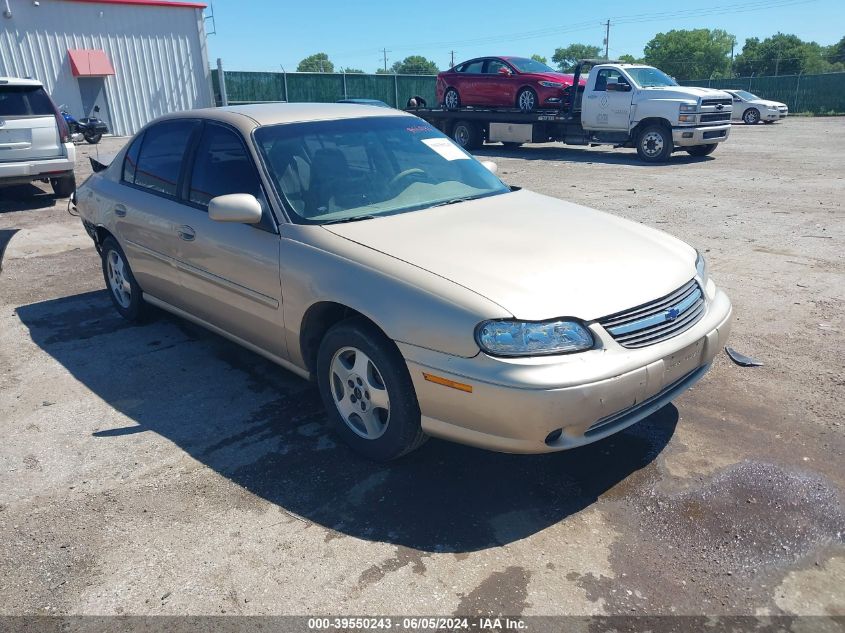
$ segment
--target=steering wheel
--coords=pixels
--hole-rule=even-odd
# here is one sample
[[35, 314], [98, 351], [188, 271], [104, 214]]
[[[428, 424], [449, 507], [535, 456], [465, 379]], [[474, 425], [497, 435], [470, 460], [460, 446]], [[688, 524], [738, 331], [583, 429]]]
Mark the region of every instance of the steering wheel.
[[425, 175], [425, 173], [422, 169], [418, 168], [409, 168], [397, 174], [389, 181], [388, 186], [392, 188], [395, 185], [401, 180], [408, 177], [416, 175]]

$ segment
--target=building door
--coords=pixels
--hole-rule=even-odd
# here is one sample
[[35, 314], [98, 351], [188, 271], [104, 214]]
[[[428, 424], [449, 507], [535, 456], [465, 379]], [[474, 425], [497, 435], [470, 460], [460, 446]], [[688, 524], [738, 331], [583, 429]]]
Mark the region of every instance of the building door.
[[[78, 77], [82, 107], [81, 118], [92, 117], [96, 117], [102, 119], [108, 126], [110, 131], [113, 130], [108, 102], [105, 87], [105, 77]], [[99, 112], [94, 111], [95, 106], [99, 106]]]

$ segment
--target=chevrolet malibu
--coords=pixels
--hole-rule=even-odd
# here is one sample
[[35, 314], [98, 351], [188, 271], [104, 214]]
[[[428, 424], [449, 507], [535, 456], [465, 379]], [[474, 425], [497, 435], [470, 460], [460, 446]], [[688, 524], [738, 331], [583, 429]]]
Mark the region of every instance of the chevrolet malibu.
[[584, 445], [622, 430], [663, 406], [701, 378], [731, 329], [731, 303], [709, 277], [704, 259], [692, 247], [660, 231], [607, 214], [503, 184], [493, 173], [496, 165], [480, 163], [424, 121], [400, 111], [353, 104], [266, 104], [176, 113], [150, 123], [131, 140], [106, 169], [90, 177], [78, 190], [77, 203], [84, 225], [101, 253], [104, 278], [115, 309], [128, 320], [141, 319], [150, 304], [189, 319], [317, 383], [332, 427], [353, 449], [374, 460], [389, 460], [407, 453], [431, 436], [504, 452], [543, 453]]

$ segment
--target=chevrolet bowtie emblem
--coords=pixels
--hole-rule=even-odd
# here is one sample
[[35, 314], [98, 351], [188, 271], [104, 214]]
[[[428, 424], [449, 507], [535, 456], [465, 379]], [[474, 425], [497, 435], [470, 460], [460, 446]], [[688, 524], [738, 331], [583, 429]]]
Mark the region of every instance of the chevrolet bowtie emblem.
[[667, 310], [664, 315], [667, 321], [673, 321], [679, 316], [680, 312], [677, 308], [672, 308]]

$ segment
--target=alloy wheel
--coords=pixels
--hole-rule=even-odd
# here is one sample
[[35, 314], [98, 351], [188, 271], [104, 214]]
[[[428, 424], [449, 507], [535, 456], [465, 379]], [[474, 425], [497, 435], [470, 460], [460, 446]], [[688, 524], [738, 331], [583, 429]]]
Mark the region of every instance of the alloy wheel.
[[108, 252], [107, 261], [107, 270], [110, 288], [119, 305], [124, 308], [129, 308], [131, 301], [131, 285], [126, 278], [126, 267], [123, 259], [117, 251], [112, 250]]
[[388, 393], [381, 373], [372, 360], [358, 348], [349, 346], [340, 349], [335, 353], [330, 364], [329, 380], [334, 403], [345, 424], [357, 435], [368, 440], [378, 439], [386, 432], [390, 418], [390, 403]]

